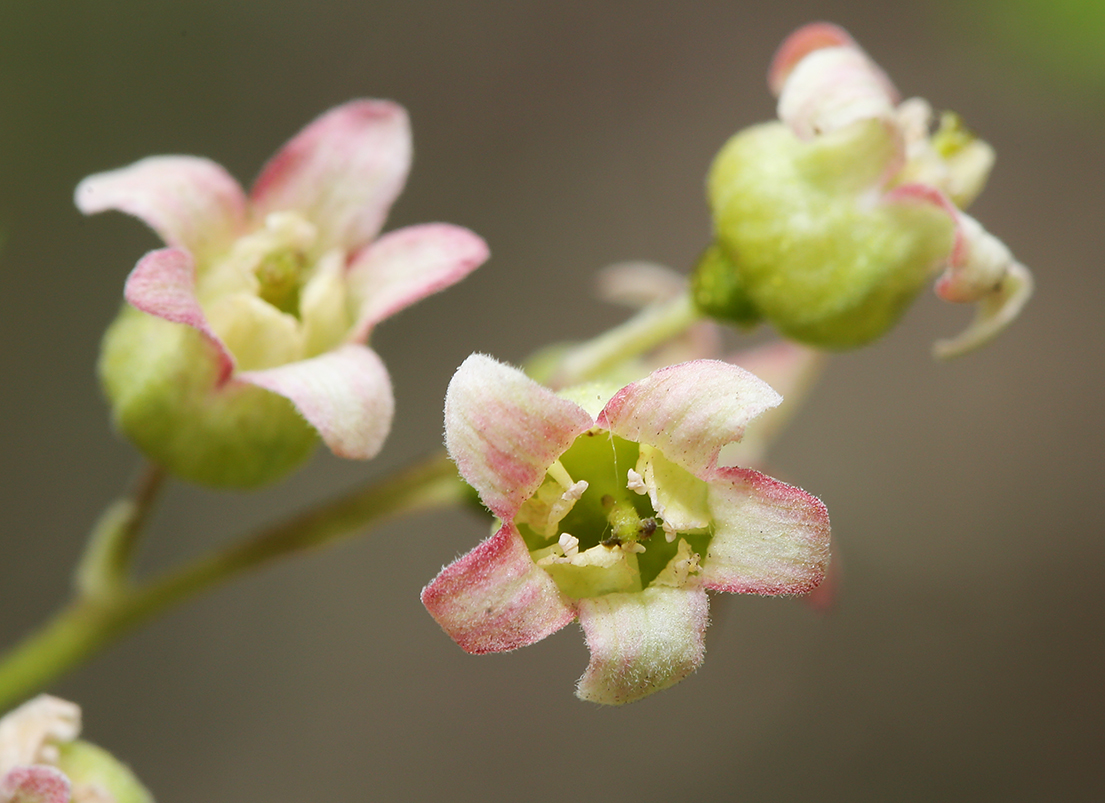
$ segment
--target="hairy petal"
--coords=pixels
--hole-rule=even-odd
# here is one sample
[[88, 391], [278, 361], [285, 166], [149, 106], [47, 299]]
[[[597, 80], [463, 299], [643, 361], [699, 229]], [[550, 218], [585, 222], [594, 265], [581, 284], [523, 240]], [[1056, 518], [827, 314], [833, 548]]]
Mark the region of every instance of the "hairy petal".
[[195, 275], [193, 258], [189, 252], [178, 248], [167, 248], [150, 252], [140, 260], [127, 279], [124, 290], [124, 298], [135, 308], [159, 318], [188, 326], [200, 332], [211, 345], [219, 364], [219, 384], [226, 382], [235, 367], [232, 354], [212, 328], [195, 295]]
[[768, 84], [773, 94], [777, 96], [781, 93], [785, 82], [796, 65], [810, 53], [816, 50], [833, 47], [846, 47], [859, 49], [858, 45], [844, 29], [831, 23], [818, 22], [805, 25], [790, 34], [781, 45], [773, 58], [768, 75]]
[[559, 630], [575, 618], [575, 612], [563, 599], [549, 575], [534, 563], [523, 540], [512, 523], [506, 523], [496, 534], [444, 569], [422, 592], [421, 601], [440, 626], [466, 651], [475, 654], [508, 651], [534, 643]]
[[778, 103], [778, 116], [800, 139], [805, 140], [837, 130], [857, 121], [867, 119], [895, 120], [897, 93], [887, 76], [863, 51], [853, 47], [833, 47], [815, 50], [804, 57], [794, 68], [785, 82]]
[[222, 252], [244, 228], [246, 199], [237, 182], [219, 165], [207, 159], [190, 156], [159, 156], [146, 158], [127, 167], [90, 176], [81, 181], [75, 192], [75, 204], [86, 215], [114, 209], [135, 216], [147, 224], [169, 245], [188, 249], [201, 262]]
[[390, 380], [382, 361], [375, 352], [364, 346], [349, 344], [320, 356], [264, 370], [240, 373], [236, 378], [286, 397], [316, 430], [335, 455], [352, 459], [369, 459], [378, 454], [390, 430], [394, 412], [394, 400]]
[[934, 345], [934, 355], [943, 360], [963, 355], [989, 342], [1017, 317], [1033, 293], [1034, 283], [1031, 273], [1024, 265], [1014, 261], [1009, 265], [1003, 278], [995, 290], [978, 301], [975, 316], [968, 328], [954, 338], [937, 341]]
[[828, 514], [821, 501], [802, 490], [749, 469], [720, 468], [709, 479], [708, 503], [714, 519], [714, 531], [700, 575], [707, 588], [735, 593], [798, 594], [810, 591], [823, 580], [829, 560], [830, 534]]
[[627, 703], [674, 685], [695, 670], [702, 662], [704, 655], [704, 634], [708, 621], [708, 602], [704, 589], [692, 587], [676, 588], [652, 586], [641, 592], [609, 594], [579, 601], [579, 616], [591, 654], [589, 666], [577, 685], [577, 696], [592, 702], [615, 705]]
[[4, 803], [70, 803], [71, 786], [67, 777], [57, 769], [46, 765], [17, 766], [0, 779], [0, 800]]
[[740, 439], [748, 422], [764, 411], [779, 404], [782, 398], [764, 382], [740, 367], [714, 360], [698, 360], [658, 370], [647, 377], [624, 388], [611, 399], [598, 417], [598, 423], [621, 437], [658, 448], [666, 458], [699, 475], [714, 467], [721, 447]]
[[352, 341], [364, 342], [376, 324], [408, 306], [461, 280], [488, 258], [489, 250], [483, 239], [467, 229], [449, 224], [436, 223], [408, 227], [390, 232], [366, 247], [355, 257], [346, 274], [346, 279], [355, 313], [356, 322], [349, 337]]
[[943, 300], [955, 303], [977, 303], [976, 315], [966, 330], [956, 337], [939, 341], [934, 346], [934, 356], [945, 359], [960, 356], [989, 342], [1017, 317], [1033, 293], [1034, 282], [1030, 271], [1015, 259], [1003, 242], [989, 233], [972, 217], [957, 209], [946, 195], [935, 188], [918, 184], [904, 184], [886, 194], [885, 203], [926, 203], [942, 208], [955, 222], [954, 242], [946, 261], [946, 267], [936, 284], [936, 293]]
[[316, 252], [321, 253], [333, 247], [354, 251], [370, 241], [378, 234], [392, 204], [404, 185], [411, 161], [411, 133], [405, 109], [393, 102], [380, 100], [357, 100], [332, 109], [312, 122], [284, 146], [268, 163], [254, 185], [251, 195], [259, 219], [274, 211], [297, 211], [319, 228]]
[[471, 355], [462, 364], [450, 382], [445, 401], [445, 439], [447, 448], [465, 480], [478, 491], [483, 502], [500, 519], [511, 520], [525, 500], [531, 497], [543, 480], [547, 468], [571, 445], [575, 438], [594, 425], [592, 417], [575, 403], [562, 398], [527, 377], [520, 371], [483, 355]]

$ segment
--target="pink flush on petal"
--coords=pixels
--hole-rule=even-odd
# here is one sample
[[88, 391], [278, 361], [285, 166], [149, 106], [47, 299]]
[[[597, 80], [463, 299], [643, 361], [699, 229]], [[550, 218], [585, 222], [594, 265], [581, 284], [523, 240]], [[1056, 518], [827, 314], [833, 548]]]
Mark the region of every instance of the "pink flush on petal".
[[[800, 594], [818, 586], [828, 562], [829, 528], [824, 506], [810, 494], [750, 470], [716, 467], [718, 454], [726, 444], [739, 439], [748, 421], [780, 400], [773, 390], [738, 366], [704, 359], [662, 369], [622, 389], [587, 386], [554, 394], [515, 369], [476, 354], [464, 361], [449, 386], [446, 413], [446, 444], [461, 473], [503, 523], [494, 536], [446, 568], [423, 592], [422, 600], [433, 617], [462, 648], [473, 653], [504, 651], [538, 641], [578, 616], [593, 658], [576, 691], [581, 698], [605, 704], [627, 703], [678, 682], [702, 663], [708, 589], [764, 594]], [[595, 393], [608, 400], [594, 418], [572, 399], [593, 405]]]
[[[248, 198], [219, 165], [194, 157], [153, 157], [126, 168], [89, 177], [77, 188], [76, 203], [86, 214], [114, 209], [139, 217], [165, 238], [170, 247], [147, 254], [132, 272], [124, 294], [134, 308], [167, 324], [159, 328], [129, 313], [122, 314], [105, 339], [101, 371], [118, 426], [155, 460], [188, 479], [215, 485], [257, 485], [281, 475], [307, 455], [301, 434], [304, 419], [338, 455], [361, 459], [377, 454], [390, 427], [394, 402], [387, 372], [366, 341], [376, 325], [414, 303], [461, 280], [488, 258], [487, 244], [470, 230], [444, 223], [406, 227], [377, 238], [390, 207], [404, 185], [411, 159], [411, 132], [405, 109], [389, 100], [356, 100], [326, 112], [290, 140], [266, 165]], [[197, 331], [201, 339], [179, 338], [180, 325]], [[264, 399], [266, 393], [284, 397], [292, 404], [283, 406]], [[205, 391], [195, 377], [213, 377], [217, 380]], [[226, 471], [228, 459], [243, 469]]]

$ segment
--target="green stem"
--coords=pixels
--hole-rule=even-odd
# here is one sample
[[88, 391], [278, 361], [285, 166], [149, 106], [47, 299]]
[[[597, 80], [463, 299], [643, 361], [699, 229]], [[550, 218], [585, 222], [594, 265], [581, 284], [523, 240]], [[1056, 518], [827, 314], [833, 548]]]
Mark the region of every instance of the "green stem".
[[334, 500], [294, 518], [265, 529], [183, 567], [141, 584], [114, 586], [109, 593], [77, 597], [42, 628], [11, 650], [0, 662], [0, 712], [8, 710], [140, 624], [171, 607], [275, 559], [332, 543], [392, 517], [459, 503], [466, 497], [467, 489], [443, 452], [394, 476]]
[[683, 332], [703, 317], [687, 292], [670, 300], [646, 307], [629, 320], [574, 349], [563, 361], [549, 383], [554, 388], [570, 386], [594, 379], [623, 361], [636, 357], [661, 345]]
[[110, 597], [129, 581], [137, 548], [152, 510], [166, 479], [166, 472], [157, 465], [148, 464], [140, 474], [130, 495], [109, 505], [93, 528], [74, 575], [75, 585], [78, 595], [89, 599]]

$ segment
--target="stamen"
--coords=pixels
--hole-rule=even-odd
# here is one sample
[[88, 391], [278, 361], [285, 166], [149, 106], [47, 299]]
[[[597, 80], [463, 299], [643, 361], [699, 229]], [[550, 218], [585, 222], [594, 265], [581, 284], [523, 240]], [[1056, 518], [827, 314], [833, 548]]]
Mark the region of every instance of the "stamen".
[[628, 481], [626, 487], [630, 490], [640, 495], [646, 494], [648, 490], [641, 475], [633, 469], [628, 469], [627, 476]]
[[563, 533], [558, 540], [558, 543], [564, 551], [564, 556], [571, 558], [578, 554], [579, 539], [567, 533]]
[[574, 484], [570, 475], [558, 459], [547, 468], [546, 473], [564, 488], [570, 488]]

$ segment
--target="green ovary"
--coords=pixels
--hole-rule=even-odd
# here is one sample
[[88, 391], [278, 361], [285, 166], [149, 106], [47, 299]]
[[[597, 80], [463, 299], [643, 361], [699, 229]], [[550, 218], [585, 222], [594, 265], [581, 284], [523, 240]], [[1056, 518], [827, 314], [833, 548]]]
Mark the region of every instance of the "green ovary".
[[[669, 542], [661, 519], [647, 495], [630, 489], [630, 470], [640, 471], [641, 449], [639, 445], [597, 428], [580, 436], [551, 468], [541, 488], [523, 507], [515, 521], [535, 561], [547, 571], [565, 595], [575, 598], [589, 598], [611, 593], [641, 591], [655, 581], [671, 585], [675, 575], [681, 584], [687, 573], [664, 572], [673, 561], [685, 563], [687, 546], [680, 555], [680, 541], [686, 541], [692, 552], [704, 557], [711, 535], [708, 527], [691, 533], [679, 532]], [[704, 493], [705, 483], [681, 469], [676, 469], [687, 476], [680, 478], [679, 487], [692, 486]], [[573, 501], [558, 503], [572, 485], [585, 481], [588, 487]]]

